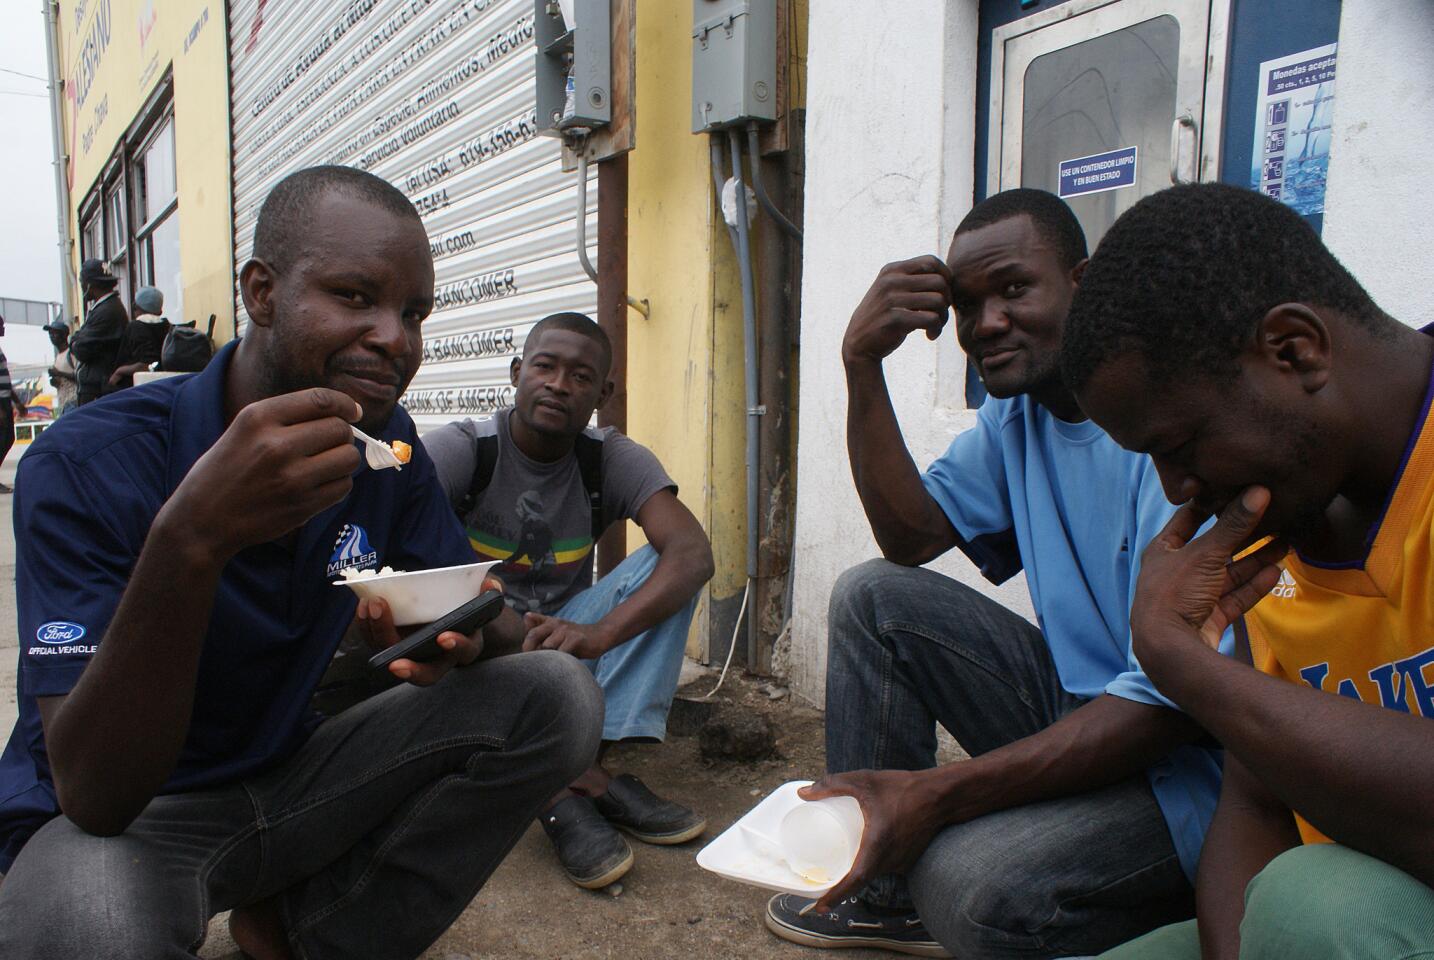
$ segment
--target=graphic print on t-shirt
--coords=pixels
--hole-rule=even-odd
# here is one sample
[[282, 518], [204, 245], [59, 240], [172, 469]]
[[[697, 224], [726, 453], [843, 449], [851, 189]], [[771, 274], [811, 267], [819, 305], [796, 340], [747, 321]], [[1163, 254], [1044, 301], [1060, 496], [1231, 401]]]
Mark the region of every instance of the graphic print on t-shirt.
[[[592, 550], [591, 536], [560, 541], [556, 539], [539, 491], [531, 489], [522, 493], [517, 499], [513, 518], [516, 522], [516, 540], [511, 541], [501, 536], [471, 527], [468, 531], [470, 541], [481, 558], [501, 561], [494, 573], [511, 586], [519, 586], [520, 603], [510, 592], [510, 605], [537, 612], [557, 600], [560, 586], [550, 575], [563, 568], [581, 566]], [[484, 525], [503, 532], [513, 529], [511, 525], [500, 520], [497, 524], [489, 523]]]
[[[463, 507], [462, 521], [478, 560], [499, 562], [492, 572], [504, 582], [508, 607], [520, 612], [557, 613], [570, 599], [593, 586], [594, 524], [591, 495], [575, 450], [553, 461], [537, 461], [524, 454], [513, 441], [508, 425], [513, 411], [506, 408], [488, 419], [459, 421], [429, 432], [423, 439], [450, 504], [459, 508], [472, 493], [471, 506]], [[611, 427], [587, 429], [589, 439], [601, 442], [602, 458], [600, 476], [603, 520], [611, 524], [633, 519], [654, 494], [677, 487], [650, 451]], [[489, 471], [480, 468], [479, 446], [497, 438], [496, 455]]]

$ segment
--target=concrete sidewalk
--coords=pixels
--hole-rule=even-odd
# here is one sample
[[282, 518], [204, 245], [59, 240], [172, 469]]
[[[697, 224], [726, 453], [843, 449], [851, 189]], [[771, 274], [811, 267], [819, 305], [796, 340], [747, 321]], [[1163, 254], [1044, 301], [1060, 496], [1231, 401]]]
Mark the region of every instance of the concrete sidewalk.
[[[484, 960], [502, 958], [617, 958], [621, 960], [665, 960], [676, 957], [731, 958], [756, 956], [810, 960], [820, 954], [776, 939], [761, 924], [768, 893], [708, 875], [694, 863], [695, 852], [769, 792], [787, 780], [815, 778], [823, 769], [821, 713], [786, 699], [774, 702], [744, 679], [730, 676], [717, 699], [736, 708], [766, 713], [778, 731], [778, 758], [752, 764], [704, 763], [694, 738], [673, 738], [658, 746], [619, 746], [608, 755], [610, 768], [636, 773], [656, 791], [697, 808], [710, 819], [706, 837], [680, 847], [653, 847], [634, 842], [637, 865], [619, 885], [593, 894], [566, 881], [540, 828], [534, 825], [451, 929], [424, 956], [424, 960]], [[0, 494], [0, 731], [7, 736], [16, 717], [15, 684], [18, 659], [14, 585], [15, 555], [10, 496]], [[212, 922], [210, 938], [199, 956], [211, 960], [237, 960], [241, 957], [227, 933], [226, 914]], [[844, 960], [875, 960], [893, 955], [875, 951], [843, 951]], [[0, 481], [13, 482], [15, 453], [0, 468]]]

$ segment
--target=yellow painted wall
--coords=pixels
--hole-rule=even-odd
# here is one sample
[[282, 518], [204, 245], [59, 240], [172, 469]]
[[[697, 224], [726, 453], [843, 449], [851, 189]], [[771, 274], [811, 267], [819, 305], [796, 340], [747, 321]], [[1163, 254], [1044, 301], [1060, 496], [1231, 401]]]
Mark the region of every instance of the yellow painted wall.
[[[700, 519], [713, 541], [717, 573], [701, 601], [688, 648], [689, 655], [705, 657], [714, 599], [739, 602], [745, 579], [745, 509], [741, 306], [735, 258], [714, 206], [707, 137], [691, 133], [691, 5], [667, 0], [637, 0], [636, 149], [629, 155], [629, 293], [651, 303], [650, 318], [628, 312], [628, 432], [655, 451], [680, 487], [680, 496]], [[637, 531], [630, 531], [629, 543], [640, 542]]]
[[230, 337], [233, 316], [229, 98], [224, 0], [64, 0], [59, 4], [58, 57], [64, 82], [63, 117], [69, 165], [71, 204], [72, 268], [77, 276], [80, 261], [77, 211], [166, 72], [173, 69], [176, 171], [185, 321], [217, 314], [216, 340]]

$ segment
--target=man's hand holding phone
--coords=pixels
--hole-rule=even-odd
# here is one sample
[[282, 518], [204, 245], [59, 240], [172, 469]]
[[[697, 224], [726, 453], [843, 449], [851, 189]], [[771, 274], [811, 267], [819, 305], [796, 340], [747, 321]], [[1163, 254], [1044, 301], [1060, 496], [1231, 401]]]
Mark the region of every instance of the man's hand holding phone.
[[[488, 607], [481, 615], [481, 622], [468, 633], [445, 629], [434, 638], [439, 652], [436, 657], [419, 659], [400, 657], [382, 666], [397, 679], [423, 686], [434, 684], [455, 666], [466, 666], [479, 658], [483, 650], [482, 625], [492, 620], [488, 610], [494, 615], [502, 610], [501, 596], [493, 607]], [[360, 599], [355, 614], [355, 626], [373, 650], [383, 651], [408, 639], [395, 627], [391, 607], [380, 598], [367, 600]], [[503, 585], [492, 577], [485, 579], [479, 599], [495, 591], [501, 595]]]

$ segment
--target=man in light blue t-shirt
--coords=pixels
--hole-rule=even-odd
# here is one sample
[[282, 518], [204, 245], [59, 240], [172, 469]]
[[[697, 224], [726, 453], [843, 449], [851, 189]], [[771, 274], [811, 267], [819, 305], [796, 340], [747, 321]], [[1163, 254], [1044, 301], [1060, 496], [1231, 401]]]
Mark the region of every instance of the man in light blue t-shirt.
[[[1086, 263], [1085, 235], [1067, 205], [1049, 193], [1020, 188], [979, 203], [958, 227], [946, 263], [929, 255], [885, 266], [852, 318], [842, 347], [849, 387], [848, 444], [855, 483], [884, 556], [847, 571], [832, 590], [827, 687], [827, 778], [807, 791], [808, 799], [845, 793], [859, 798], [867, 821], [861, 850], [851, 872], [818, 902], [783, 894], [769, 902], [766, 925], [784, 939], [818, 947], [873, 946], [924, 956], [1039, 958], [1091, 954], [1194, 911], [1191, 880], [1219, 787], [1218, 755], [1195, 744], [1203, 732], [1156, 691], [1130, 653], [1128, 616], [1141, 550], [1173, 512], [1147, 459], [1122, 450], [1083, 415], [1060, 380], [1058, 358], [1064, 319]], [[905, 447], [885, 384], [881, 362], [917, 330], [935, 340], [947, 323], [949, 307], [955, 310], [958, 338], [990, 395], [975, 423], [922, 475]], [[996, 584], [1025, 569], [1039, 628], [971, 588], [918, 566], [957, 546]], [[974, 759], [935, 767], [935, 724], [946, 727]]]

